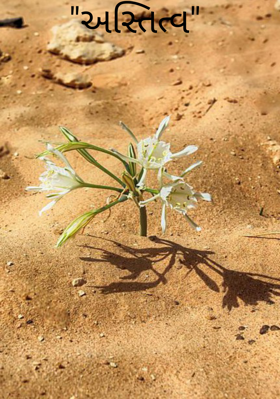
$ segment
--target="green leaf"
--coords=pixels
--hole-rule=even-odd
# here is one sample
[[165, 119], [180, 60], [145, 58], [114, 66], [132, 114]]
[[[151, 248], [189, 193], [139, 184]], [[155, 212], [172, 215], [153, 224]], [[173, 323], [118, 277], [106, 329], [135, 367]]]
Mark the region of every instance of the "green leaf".
[[68, 225], [60, 237], [56, 245], [56, 247], [60, 247], [70, 238], [75, 236], [80, 230], [88, 225], [97, 214], [101, 213], [118, 204], [127, 200], [127, 196], [122, 196], [117, 200], [98, 209], [95, 209], [91, 211], [85, 213], [74, 220]]
[[122, 122], [120, 122], [120, 127], [121, 125], [122, 129], [126, 131], [136, 143], [137, 144], [138, 144], [138, 140], [137, 139], [133, 133], [128, 127], [127, 125], [126, 125]]

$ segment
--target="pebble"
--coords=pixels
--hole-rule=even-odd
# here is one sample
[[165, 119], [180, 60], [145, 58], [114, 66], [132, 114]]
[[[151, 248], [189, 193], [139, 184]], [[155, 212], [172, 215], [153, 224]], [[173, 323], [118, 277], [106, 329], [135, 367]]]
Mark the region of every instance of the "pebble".
[[145, 50], [143, 49], [139, 49], [134, 52], [137, 54], [144, 54], [145, 52]]
[[183, 83], [181, 79], [180, 79], [176, 80], [176, 81], [172, 83], [172, 86], [177, 86], [182, 84]]
[[7, 266], [13, 266], [15, 264], [11, 261], [8, 261], [7, 264]]
[[244, 340], [245, 339], [241, 334], [237, 334], [236, 336], [236, 340]]
[[239, 326], [239, 328], [237, 328], [241, 331], [243, 331], [247, 328], [244, 326]]
[[270, 328], [271, 331], [276, 331], [280, 330], [280, 327], [276, 325], [272, 325]]
[[253, 340], [249, 340], [248, 343], [251, 345], [255, 343], [257, 341]]
[[44, 337], [43, 336], [39, 336], [38, 339], [41, 343], [42, 342], [44, 341]]
[[4, 180], [6, 180], [10, 179], [10, 178], [7, 173], [0, 169], [0, 178]]
[[79, 287], [87, 283], [87, 281], [83, 278], [75, 278], [77, 279], [73, 279], [72, 282], [72, 286], [75, 287]]
[[86, 295], [86, 294], [83, 290], [79, 290], [78, 293], [79, 297], [82, 297]]
[[105, 334], [103, 333], [101, 333], [99, 334], [100, 338], [105, 337]]
[[114, 362], [110, 362], [109, 365], [114, 368], [117, 368], [118, 366], [119, 365]]
[[263, 325], [260, 330], [260, 334], [262, 335], [267, 333], [268, 332], [270, 327], [267, 325]]
[[25, 317], [21, 314], [19, 314], [18, 317], [18, 319], [23, 319]]

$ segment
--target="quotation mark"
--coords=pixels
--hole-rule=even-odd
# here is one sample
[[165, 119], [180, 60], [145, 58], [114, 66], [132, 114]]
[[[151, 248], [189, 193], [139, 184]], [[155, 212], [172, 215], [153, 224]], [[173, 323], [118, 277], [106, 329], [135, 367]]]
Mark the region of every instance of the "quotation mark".
[[78, 15], [79, 13], [79, 6], [74, 7], [76, 6], [71, 6], [71, 15], [74, 15], [74, 9], [76, 9], [75, 15]]
[[[192, 15], [199, 15], [199, 6], [194, 7], [196, 6], [192, 6]], [[195, 7], [196, 9], [196, 14], [195, 11]]]

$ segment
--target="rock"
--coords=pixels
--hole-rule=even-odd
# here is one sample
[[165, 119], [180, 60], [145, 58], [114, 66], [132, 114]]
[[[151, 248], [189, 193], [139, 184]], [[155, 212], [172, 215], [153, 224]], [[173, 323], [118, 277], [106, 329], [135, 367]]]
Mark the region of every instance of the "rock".
[[78, 293], [79, 297], [82, 297], [86, 295], [86, 294], [83, 290], [79, 290]]
[[0, 178], [4, 180], [6, 180], [10, 179], [10, 178], [7, 173], [0, 169]]
[[15, 264], [11, 261], [8, 261], [7, 264], [7, 266], [13, 266]]
[[243, 331], [247, 328], [244, 326], [240, 326], [239, 325], [238, 330]]
[[109, 365], [114, 368], [117, 368], [118, 366], [119, 365], [114, 362], [110, 362]]
[[90, 30], [78, 20], [74, 19], [64, 24], [53, 26], [52, 31], [53, 36], [47, 47], [48, 51], [54, 54], [59, 55], [63, 58], [79, 64], [92, 64], [99, 61], [106, 61], [123, 56], [125, 52], [122, 48], [118, 47], [111, 43], [105, 41], [101, 35]]
[[88, 282], [84, 279], [82, 278], [75, 278], [77, 279], [73, 279], [72, 282], [72, 286], [74, 287], [78, 287], [82, 286]]
[[0, 49], [0, 63], [3, 62], [7, 62], [11, 60], [11, 56], [7, 53], [3, 53]]
[[266, 144], [269, 153], [275, 166], [280, 166], [280, 145], [277, 141], [273, 140], [270, 139]]
[[54, 74], [50, 69], [41, 69], [41, 74], [44, 78], [52, 80], [55, 83], [68, 87], [76, 89], [85, 89], [92, 86], [92, 82], [89, 79], [87, 75], [85, 75], [77, 73], [68, 73], [64, 74], [60, 72]]
[[249, 340], [248, 343], [248, 344], [253, 345], [256, 341], [252, 339], [253, 340]]
[[237, 334], [236, 336], [236, 340], [244, 340], [245, 339], [241, 334]]
[[183, 83], [181, 79], [179, 79], [175, 81], [172, 83], [172, 86], [177, 86], [182, 84]]
[[272, 325], [270, 328], [271, 331], [276, 331], [280, 330], [280, 327], [276, 325]]
[[260, 330], [260, 334], [262, 335], [267, 333], [268, 332], [270, 327], [267, 325], [263, 325]]
[[43, 336], [39, 336], [38, 339], [41, 343], [42, 342], [44, 341], [44, 337]]
[[277, 0], [275, 4], [275, 9], [278, 11], [280, 11], [280, 0]]

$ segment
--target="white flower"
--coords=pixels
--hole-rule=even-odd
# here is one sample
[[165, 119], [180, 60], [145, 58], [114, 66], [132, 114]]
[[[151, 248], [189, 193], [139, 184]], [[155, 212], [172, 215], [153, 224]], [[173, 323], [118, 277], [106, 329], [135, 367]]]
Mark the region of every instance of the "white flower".
[[[144, 185], [147, 173], [147, 170], [157, 170], [160, 177], [163, 168], [166, 163], [176, 158], [192, 154], [199, 148], [193, 145], [188, 146], [183, 150], [177, 153], [173, 154], [170, 150], [170, 144], [159, 140], [160, 138], [167, 127], [170, 119], [169, 115], [168, 117], [164, 118], [156, 132], [154, 136], [144, 139], [138, 142], [136, 146], [137, 150], [137, 157], [136, 159], [129, 157], [123, 155], [114, 150], [113, 151], [120, 156], [120, 158], [126, 161], [133, 162], [139, 165], [143, 168], [143, 172], [140, 180], [138, 183], [138, 187], [143, 187]], [[128, 128], [122, 123], [121, 126], [132, 134]], [[136, 140], [134, 134], [133, 136]]]
[[47, 198], [51, 198], [54, 199], [39, 212], [40, 215], [45, 211], [49, 210], [53, 206], [66, 194], [75, 189], [84, 186], [83, 180], [78, 176], [65, 157], [60, 151], [56, 150], [48, 143], [47, 148], [48, 150], [62, 160], [66, 166], [64, 167], [60, 167], [56, 165], [50, 160], [44, 157], [39, 158], [44, 161], [47, 170], [43, 173], [41, 175], [39, 179], [41, 183], [40, 186], [30, 186], [25, 189], [28, 191], [46, 192], [53, 191], [52, 193], [46, 195]]
[[187, 211], [196, 207], [198, 198], [200, 198], [206, 201], [211, 201], [211, 196], [206, 193], [200, 193], [193, 191], [192, 187], [187, 184], [181, 178], [169, 184], [163, 186], [158, 194], [149, 199], [145, 201], [139, 202], [140, 206], [144, 206], [148, 203], [157, 199], [160, 199], [162, 203], [162, 209], [161, 226], [164, 233], [166, 229], [166, 208], [167, 206], [183, 215], [186, 219], [189, 224], [198, 231], [202, 229], [194, 223], [192, 219], [188, 216]]

